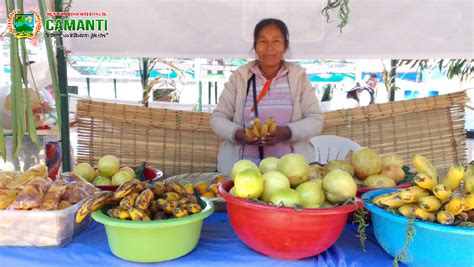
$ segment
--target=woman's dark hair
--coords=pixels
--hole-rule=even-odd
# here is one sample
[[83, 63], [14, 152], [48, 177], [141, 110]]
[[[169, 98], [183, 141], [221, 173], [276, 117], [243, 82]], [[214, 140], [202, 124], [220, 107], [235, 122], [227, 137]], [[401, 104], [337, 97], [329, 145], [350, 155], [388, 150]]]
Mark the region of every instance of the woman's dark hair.
[[288, 29], [286, 25], [282, 20], [271, 18], [266, 18], [268, 19], [264, 19], [257, 23], [254, 30], [254, 42], [253, 46], [255, 50], [256, 46], [256, 45], [259, 33], [265, 27], [273, 24], [274, 25], [280, 30], [284, 37], [284, 43], [286, 50], [289, 46], [289, 33]]

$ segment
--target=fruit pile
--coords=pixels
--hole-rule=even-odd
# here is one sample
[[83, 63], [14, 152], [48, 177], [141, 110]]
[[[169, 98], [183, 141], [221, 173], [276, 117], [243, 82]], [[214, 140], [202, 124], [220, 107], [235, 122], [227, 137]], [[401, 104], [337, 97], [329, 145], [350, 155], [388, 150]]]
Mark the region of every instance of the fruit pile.
[[256, 138], [260, 138], [265, 136], [269, 133], [271, 133], [275, 131], [277, 126], [275, 121], [271, 118], [270, 118], [262, 125], [260, 120], [259, 118], [255, 118], [252, 122], [252, 124], [250, 128], [245, 128], [244, 131], [246, 136], [250, 139]]
[[272, 205], [299, 208], [307, 208], [330, 207], [343, 204], [351, 200], [355, 197], [357, 191], [357, 187], [351, 175], [344, 171], [340, 170], [334, 170], [329, 172], [321, 179], [309, 179], [310, 175], [310, 166], [304, 157], [298, 154], [290, 153], [279, 159], [274, 157], [269, 157], [262, 160], [259, 166], [248, 160], [239, 160], [234, 166], [230, 175], [234, 182], [234, 186], [229, 192], [234, 196]]
[[[425, 221], [436, 222], [446, 225], [461, 224], [467, 222], [474, 223], [474, 165], [469, 166], [467, 171], [464, 170], [463, 166], [456, 164], [450, 168], [442, 183], [438, 183], [438, 173], [436, 169], [429, 160], [421, 155], [415, 155], [412, 159], [413, 166], [416, 168], [417, 175], [414, 179], [416, 186], [378, 196], [372, 202], [378, 206], [398, 213], [409, 218], [419, 219]], [[464, 178], [464, 186], [461, 185]]]
[[138, 180], [130, 180], [119, 186], [116, 192], [104, 191], [95, 194], [85, 201], [78, 211], [76, 218], [76, 222], [80, 222], [90, 213], [106, 205], [111, 205], [107, 212], [108, 215], [114, 218], [125, 220], [141, 221], [162, 220], [173, 218], [181, 218], [192, 214], [199, 213], [202, 209], [200, 202], [194, 195], [187, 193], [184, 187], [178, 183], [170, 183], [156, 182], [153, 184], [145, 183]]
[[179, 183], [183, 186], [187, 193], [192, 194], [193, 194], [197, 193], [199, 196], [207, 198], [213, 198], [218, 197], [218, 184], [226, 180], [223, 176], [217, 176], [209, 183], [204, 181], [200, 181], [194, 184], [191, 183], [187, 181], [180, 181]]
[[130, 180], [137, 178], [135, 170], [129, 167], [124, 167], [120, 168], [120, 161], [114, 156], [110, 155], [106, 155], [99, 160], [97, 166], [97, 170], [95, 170], [90, 164], [86, 163], [81, 163], [75, 166], [72, 172], [88, 181], [97, 186], [101, 186], [120, 185]]

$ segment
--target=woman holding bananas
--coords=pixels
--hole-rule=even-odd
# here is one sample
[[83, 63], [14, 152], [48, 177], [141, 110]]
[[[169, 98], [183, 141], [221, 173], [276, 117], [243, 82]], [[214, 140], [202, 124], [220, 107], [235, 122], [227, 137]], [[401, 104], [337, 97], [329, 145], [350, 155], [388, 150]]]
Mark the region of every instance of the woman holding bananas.
[[289, 35], [287, 27], [283, 21], [276, 19], [264, 19], [255, 26], [253, 47], [256, 53], [257, 60], [242, 66], [233, 73], [226, 84], [210, 120], [211, 127], [216, 134], [224, 140], [218, 155], [218, 170], [222, 172], [230, 172], [234, 163], [243, 158], [251, 160], [258, 164], [265, 157], [272, 156], [279, 157], [292, 152], [302, 154], [310, 163], [314, 158], [314, 149], [308, 139], [321, 133], [324, 121], [315, 92], [303, 68], [293, 63], [284, 61], [283, 57], [289, 46]]

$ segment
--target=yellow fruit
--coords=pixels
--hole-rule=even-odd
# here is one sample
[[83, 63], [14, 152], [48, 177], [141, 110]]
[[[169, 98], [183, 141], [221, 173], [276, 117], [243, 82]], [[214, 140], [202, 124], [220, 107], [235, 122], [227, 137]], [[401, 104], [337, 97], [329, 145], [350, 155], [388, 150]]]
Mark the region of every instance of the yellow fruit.
[[399, 194], [394, 194], [394, 195], [384, 198], [380, 200], [381, 207], [393, 209], [397, 209], [402, 206], [406, 204], [406, 202], [405, 202], [401, 199]]
[[405, 174], [402, 168], [397, 166], [396, 166], [393, 165], [383, 166], [381, 174], [389, 177], [394, 180], [395, 183], [397, 183], [403, 180], [405, 176]]
[[438, 211], [441, 205], [441, 203], [439, 199], [437, 197], [433, 196], [427, 196], [419, 198], [418, 203], [420, 207], [426, 211], [431, 212], [433, 212]]
[[261, 126], [261, 122], [259, 118], [255, 118], [252, 123], [252, 128], [254, 128], [258, 130], [258, 132], [260, 132]]
[[433, 194], [439, 199], [442, 201], [446, 201], [447, 200], [451, 197], [452, 193], [452, 192], [447, 185], [443, 184], [437, 184], [432, 190]]
[[383, 167], [390, 166], [394, 166], [400, 168], [402, 168], [404, 164], [404, 160], [400, 155], [396, 154], [389, 154], [381, 156], [382, 164]]
[[414, 186], [400, 190], [400, 196], [402, 200], [406, 203], [416, 203], [420, 197], [428, 196], [430, 194], [429, 191], [426, 190], [418, 186]]
[[73, 172], [75, 174], [90, 182], [91, 181], [95, 178], [95, 171], [91, 166], [90, 164], [86, 163], [80, 163], [74, 167]]
[[254, 125], [251, 129], [252, 134], [256, 137], [259, 138], [261, 137], [260, 130], [255, 126]]
[[199, 182], [194, 185], [194, 189], [200, 194], [198, 195], [203, 195], [206, 191], [208, 187], [208, 184], [205, 182], [201, 181]]
[[115, 156], [109, 155], [107, 155], [103, 157], [98, 161], [98, 169], [101, 175], [102, 176], [110, 178], [111, 177], [120, 170], [120, 162]]
[[454, 223], [454, 219], [455, 219], [453, 214], [447, 211], [439, 211], [437, 214], [436, 219], [438, 223], [445, 225], [450, 225]]
[[260, 134], [262, 137], [263, 137], [267, 135], [268, 131], [268, 126], [269, 125], [265, 124], [261, 127]]
[[426, 211], [420, 207], [416, 207], [414, 214], [415, 218], [420, 219], [424, 221], [428, 221], [432, 222], [435, 221], [436, 217], [435, 214], [430, 212]]
[[194, 194], [194, 186], [191, 184], [185, 184], [184, 187], [185, 191], [190, 194]]
[[415, 184], [422, 188], [429, 190], [432, 190], [437, 184], [437, 180], [425, 173], [417, 173], [419, 174], [415, 176], [414, 180]]
[[430, 177], [437, 182], [438, 180], [438, 174], [436, 169], [430, 161], [425, 157], [421, 155], [414, 155], [412, 158], [412, 163], [416, 170], [418, 174], [426, 173]]
[[396, 186], [395, 181], [391, 178], [385, 175], [381, 174], [376, 174], [368, 176], [364, 181], [364, 185], [367, 187], [372, 188], [383, 188], [394, 187]]
[[463, 211], [466, 211], [474, 209], [474, 194], [472, 193], [470, 194], [468, 194], [464, 199], [465, 203], [464, 203], [465, 205]]
[[402, 215], [408, 218], [414, 218], [414, 213], [417, 206], [416, 204], [407, 204], [402, 206], [397, 210], [402, 214]]
[[253, 139], [254, 137], [254, 136], [251, 130], [247, 128], [245, 128], [244, 131], [245, 134], [248, 139]]
[[464, 169], [461, 165], [457, 164], [456, 164], [452, 166], [451, 166], [446, 176], [443, 181], [443, 184], [447, 185], [452, 191], [453, 191], [458, 188], [464, 176]]
[[234, 184], [235, 190], [236, 195], [241, 198], [259, 198], [263, 191], [264, 183], [262, 175], [257, 170], [251, 169], [246, 169], [238, 174], [235, 178]]
[[112, 176], [111, 182], [112, 180], [112, 185], [119, 185], [123, 184], [128, 181], [133, 180], [133, 179], [128, 172], [124, 171], [120, 171], [116, 173]]
[[446, 205], [445, 208], [445, 210], [453, 214], [453, 215], [457, 215], [461, 213], [464, 210], [465, 202], [463, 197], [458, 195], [458, 196], [453, 197]]

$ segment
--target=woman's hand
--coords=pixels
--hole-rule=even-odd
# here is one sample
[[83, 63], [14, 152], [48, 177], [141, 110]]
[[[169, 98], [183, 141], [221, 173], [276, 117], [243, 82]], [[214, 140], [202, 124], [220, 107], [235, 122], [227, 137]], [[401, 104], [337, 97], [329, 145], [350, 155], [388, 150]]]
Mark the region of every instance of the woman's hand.
[[240, 129], [235, 132], [235, 139], [239, 142], [243, 143], [247, 145], [258, 145], [262, 144], [261, 139], [256, 137], [252, 138], [251, 139], [246, 136], [244, 130], [242, 129]]
[[289, 127], [287, 126], [278, 126], [275, 131], [272, 132], [261, 138], [261, 143], [266, 146], [271, 146], [275, 145], [279, 142], [281, 142], [288, 141], [291, 137], [291, 131]]

